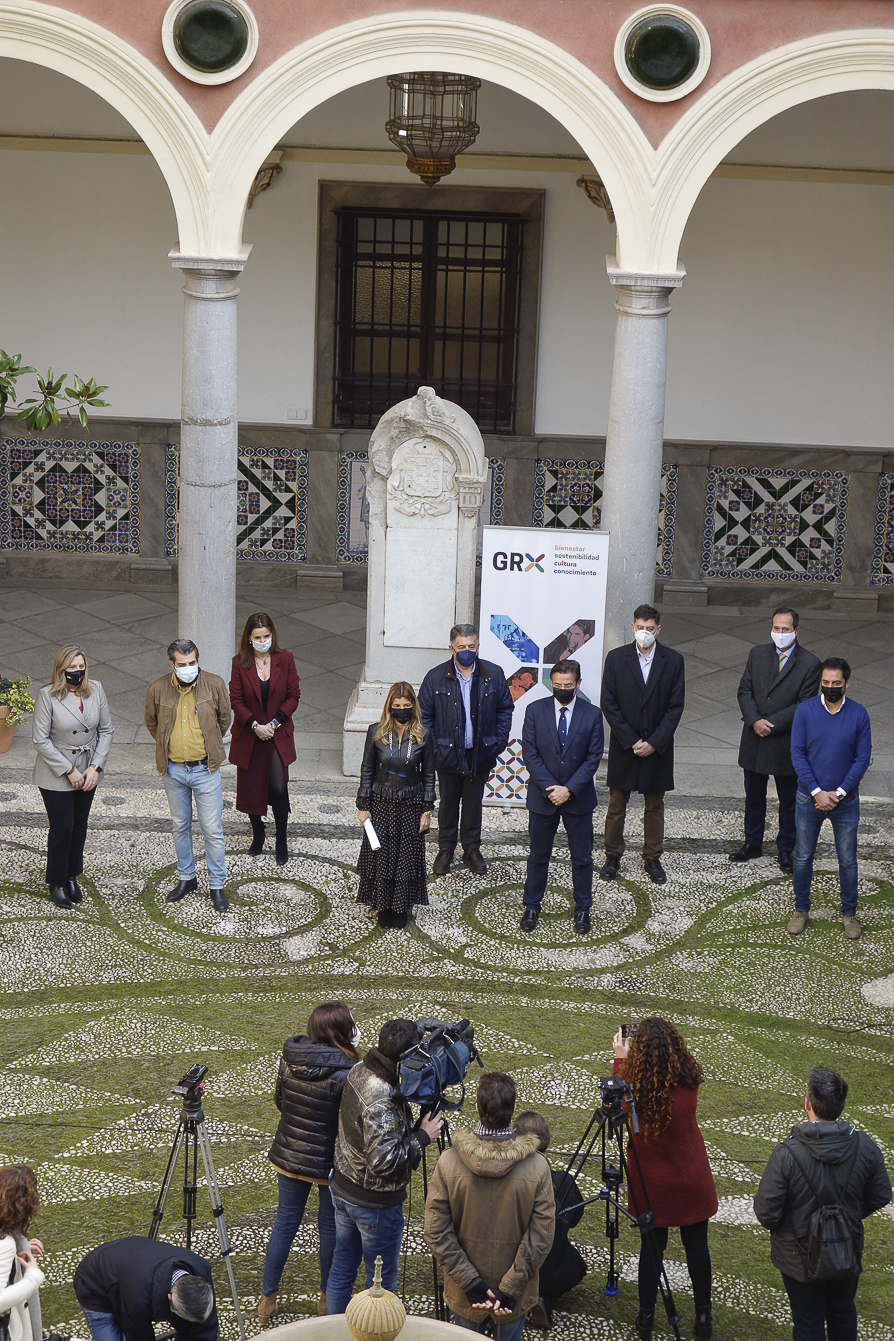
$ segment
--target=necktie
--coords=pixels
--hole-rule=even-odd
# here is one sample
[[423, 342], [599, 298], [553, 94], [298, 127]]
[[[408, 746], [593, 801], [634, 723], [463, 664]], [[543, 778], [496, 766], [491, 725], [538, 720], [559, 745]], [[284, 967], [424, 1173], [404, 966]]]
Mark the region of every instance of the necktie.
[[778, 672], [782, 670], [786, 654], [783, 652], [779, 652], [778, 657]]
[[560, 713], [560, 719], [558, 729], [560, 748], [564, 752], [567, 735], [567, 709], [562, 707]]

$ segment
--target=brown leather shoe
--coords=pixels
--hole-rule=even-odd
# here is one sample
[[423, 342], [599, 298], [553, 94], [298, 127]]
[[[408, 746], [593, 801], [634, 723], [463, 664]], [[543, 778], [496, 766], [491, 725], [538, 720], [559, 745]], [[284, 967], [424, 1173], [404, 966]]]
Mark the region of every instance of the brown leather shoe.
[[488, 867], [481, 853], [480, 849], [476, 847], [464, 850], [463, 855], [463, 862], [471, 872], [477, 875], [483, 875], [487, 873]]
[[267, 1321], [274, 1317], [277, 1312], [277, 1291], [269, 1295], [261, 1294], [258, 1306], [258, 1316], [260, 1321]]
[[433, 875], [440, 875], [449, 872], [452, 862], [454, 849], [440, 849], [437, 854], [434, 860], [432, 869]]

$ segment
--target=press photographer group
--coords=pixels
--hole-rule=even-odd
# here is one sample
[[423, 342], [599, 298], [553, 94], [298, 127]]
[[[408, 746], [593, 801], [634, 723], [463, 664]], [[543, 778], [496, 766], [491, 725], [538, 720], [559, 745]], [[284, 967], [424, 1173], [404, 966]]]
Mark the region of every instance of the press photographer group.
[[[606, 1297], [619, 1297], [616, 1321], [633, 1325], [642, 1341], [664, 1326], [680, 1341], [682, 1327], [701, 1339], [714, 1335], [709, 1223], [719, 1207], [714, 1180], [696, 1112], [704, 1072], [673, 1023], [658, 1016], [620, 1025], [611, 1043], [614, 1071], [594, 1084], [594, 1112], [573, 1152], [550, 1163], [551, 1130], [542, 1113], [517, 1110], [516, 1081], [506, 1073], [484, 1070], [470, 1021], [390, 1019], [361, 1059], [359, 1026], [347, 1004], [329, 1001], [311, 1011], [305, 1033], [285, 1039], [273, 1097], [280, 1116], [269, 1154], [278, 1184], [278, 1205], [266, 1249], [257, 1315], [262, 1326], [277, 1316], [280, 1286], [314, 1186], [319, 1240], [319, 1315], [344, 1314], [363, 1268], [367, 1290], [380, 1266], [383, 1288], [396, 1291], [407, 1226], [404, 1208], [415, 1170], [421, 1168], [424, 1196], [423, 1235], [431, 1256], [434, 1317], [500, 1341], [519, 1341], [526, 1327], [550, 1329], [557, 1300], [582, 1283], [589, 1263], [568, 1235], [601, 1202], [607, 1246]], [[759, 1182], [753, 1213], [770, 1234], [770, 1253], [789, 1298], [796, 1341], [856, 1341], [856, 1294], [863, 1263], [863, 1219], [892, 1202], [892, 1189], [880, 1149], [843, 1118], [847, 1081], [830, 1069], [816, 1066], [807, 1075], [803, 1119], [774, 1150]], [[203, 1109], [204, 1066], [196, 1063], [172, 1090], [183, 1103], [148, 1233], [101, 1244], [78, 1264], [72, 1284], [93, 1341], [152, 1341], [156, 1324], [181, 1341], [218, 1341], [218, 1318], [211, 1266], [191, 1248], [202, 1171], [242, 1341], [247, 1337], [233, 1257]], [[1, 1341], [41, 1341], [42, 1241], [27, 1236], [40, 1204], [37, 1179], [26, 1165], [0, 1168], [0, 1299]], [[692, 1289], [692, 1315], [677, 1306], [663, 1261], [670, 1228], [679, 1230]], [[624, 1225], [638, 1232], [637, 1312], [622, 1287], [618, 1251]], [[181, 1167], [185, 1248], [160, 1238], [165, 1207]], [[449, 1131], [448, 1116], [463, 1109], [470, 1063], [478, 1063], [474, 1124]], [[665, 1318], [655, 1320], [659, 1291]]]

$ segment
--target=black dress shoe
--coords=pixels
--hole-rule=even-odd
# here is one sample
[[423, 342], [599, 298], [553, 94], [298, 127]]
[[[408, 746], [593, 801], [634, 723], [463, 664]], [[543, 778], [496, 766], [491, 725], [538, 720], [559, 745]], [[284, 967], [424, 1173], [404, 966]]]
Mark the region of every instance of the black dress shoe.
[[785, 875], [793, 875], [793, 852], [785, 850], [779, 850], [778, 855], [778, 861], [780, 869]]
[[574, 932], [581, 935], [586, 935], [590, 933], [591, 929], [591, 920], [589, 911], [576, 911], [574, 915]]
[[175, 888], [170, 891], [166, 897], [166, 901], [171, 903], [179, 901], [188, 893], [195, 892], [198, 888], [197, 877], [186, 880], [180, 880]]
[[667, 875], [659, 859], [655, 858], [652, 859], [644, 859], [644, 866], [646, 871], [653, 883], [660, 884], [665, 884], [667, 880]]
[[65, 888], [69, 900], [71, 904], [76, 904], [81, 902], [83, 898], [83, 892], [78, 883], [76, 878], [73, 877], [68, 880]]
[[391, 926], [393, 929], [402, 930], [406, 928], [408, 920], [408, 913], [392, 913], [391, 920]]
[[533, 932], [538, 924], [540, 914], [538, 909], [526, 908], [519, 923], [521, 930], [528, 932]]
[[488, 867], [478, 847], [463, 850], [463, 862], [471, 872], [477, 875], [483, 875], [487, 873]]
[[439, 875], [447, 873], [450, 869], [453, 857], [453, 849], [440, 849], [437, 854], [434, 860], [432, 869], [433, 875]]
[[615, 879], [620, 869], [620, 858], [609, 855], [599, 872], [599, 878], [605, 881], [610, 881]]
[[762, 857], [762, 846], [754, 846], [744, 843], [739, 849], [729, 855], [729, 861], [736, 863], [742, 863]]
[[74, 906], [68, 896], [67, 889], [61, 886], [50, 886], [50, 898], [54, 905], [61, 908], [70, 908]]
[[377, 920], [379, 927], [389, 929], [393, 926], [392, 913], [389, 909], [383, 909], [378, 912]]
[[229, 908], [229, 903], [222, 888], [211, 888], [210, 893], [212, 904], [215, 910], [221, 913], [227, 912]]

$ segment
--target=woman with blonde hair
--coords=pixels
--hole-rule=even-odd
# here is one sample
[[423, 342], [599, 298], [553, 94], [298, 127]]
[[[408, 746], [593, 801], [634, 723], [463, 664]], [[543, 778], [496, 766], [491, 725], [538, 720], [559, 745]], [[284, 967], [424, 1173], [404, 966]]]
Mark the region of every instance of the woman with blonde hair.
[[52, 902], [59, 908], [71, 908], [84, 897], [77, 878], [83, 871], [83, 857], [89, 814], [95, 791], [109, 754], [113, 732], [108, 704], [100, 682], [89, 679], [87, 654], [79, 645], [66, 645], [57, 652], [50, 681], [36, 692], [31, 736], [37, 753], [31, 780], [39, 787], [49, 819], [46, 878]]
[[46, 1280], [37, 1263], [34, 1254], [43, 1255], [43, 1245], [39, 1239], [28, 1240], [25, 1235], [40, 1205], [35, 1175], [28, 1166], [11, 1165], [0, 1169], [0, 1317], [7, 1315], [6, 1330], [10, 1341], [42, 1341], [42, 1325], [38, 1291]]
[[435, 774], [433, 745], [430, 734], [423, 726], [417, 698], [411, 684], [402, 681], [391, 685], [379, 723], [368, 727], [356, 802], [358, 821], [363, 825], [370, 819], [380, 847], [374, 850], [368, 832], [364, 832], [357, 868], [361, 878], [357, 901], [377, 911], [379, 926], [404, 929], [411, 906], [428, 904], [424, 839], [435, 803]]

